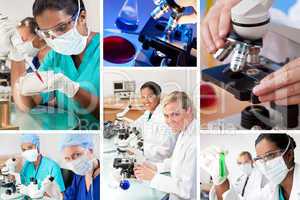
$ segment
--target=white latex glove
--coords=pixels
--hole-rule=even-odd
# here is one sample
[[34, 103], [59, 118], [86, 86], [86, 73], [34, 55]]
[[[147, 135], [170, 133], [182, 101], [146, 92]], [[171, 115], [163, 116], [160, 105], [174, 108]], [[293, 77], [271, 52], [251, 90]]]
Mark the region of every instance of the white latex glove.
[[42, 183], [42, 188], [41, 190], [49, 195], [49, 197], [57, 200], [62, 200], [63, 198], [62, 194], [59, 189], [58, 185], [55, 180], [51, 181], [49, 180], [50, 176], [46, 177]]
[[19, 62], [19, 61], [23, 61], [25, 58], [25, 54], [18, 52], [18, 50], [16, 48], [12, 47], [8, 55], [8, 58], [11, 60]]
[[219, 185], [223, 183], [227, 178], [228, 174], [228, 171], [226, 165], [225, 163], [225, 167], [226, 175], [223, 177], [221, 177], [219, 173], [220, 168], [219, 159], [220, 153], [225, 152], [226, 155], [226, 151], [218, 147], [213, 146], [206, 149], [200, 153], [200, 167], [201, 167], [208, 173], [212, 176], [213, 182], [215, 185]]
[[18, 185], [17, 188], [19, 192], [20, 193], [26, 196], [28, 196], [28, 187], [24, 185]]
[[28, 196], [32, 199], [42, 199], [40, 198], [44, 197], [44, 195], [42, 191], [40, 190], [34, 190], [36, 191], [32, 191], [28, 193]]
[[12, 47], [11, 38], [14, 34], [16, 30], [16, 25], [12, 23], [12, 22], [7, 19], [6, 18], [5, 16], [1, 15], [0, 16], [0, 36], [1, 34], [0, 41], [0, 56], [4, 56], [6, 57], [10, 51]]
[[74, 95], [78, 92], [79, 88], [79, 83], [73, 81], [61, 73], [56, 74], [52, 71], [47, 71], [45, 72], [39, 72], [40, 75], [44, 83], [37, 77], [36, 73], [29, 73], [19, 79], [18, 85], [21, 95], [26, 96], [32, 96], [38, 94], [42, 92], [49, 92], [57, 90], [63, 93], [70, 98], [74, 97]]
[[179, 6], [184, 7], [192, 7], [194, 10], [195, 11], [191, 14], [187, 15], [183, 15], [183, 16], [179, 18], [178, 23], [179, 24], [192, 24], [197, 23], [197, 0], [175, 0], [175, 1]]

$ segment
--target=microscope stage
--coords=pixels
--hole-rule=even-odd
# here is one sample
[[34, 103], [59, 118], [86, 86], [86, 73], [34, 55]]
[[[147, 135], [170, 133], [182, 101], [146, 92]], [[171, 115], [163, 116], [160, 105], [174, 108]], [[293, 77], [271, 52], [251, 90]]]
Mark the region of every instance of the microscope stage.
[[276, 70], [274, 69], [279, 67], [274, 63], [271, 64], [275, 66], [271, 66], [266, 67], [261, 65], [262, 66], [248, 66], [243, 69], [243, 71], [235, 73], [229, 69], [229, 64], [222, 65], [202, 70], [202, 78], [204, 81], [208, 81], [224, 89], [234, 95], [238, 100], [243, 101], [250, 101], [253, 103], [259, 103], [257, 97], [252, 94], [252, 89], [266, 76]]

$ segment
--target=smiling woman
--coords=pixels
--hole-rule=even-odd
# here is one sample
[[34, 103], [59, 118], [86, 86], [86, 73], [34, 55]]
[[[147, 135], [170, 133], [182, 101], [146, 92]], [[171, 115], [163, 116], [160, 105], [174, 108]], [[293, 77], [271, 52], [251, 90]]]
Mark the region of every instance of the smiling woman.
[[[50, 103], [76, 114], [81, 120], [81, 125], [85, 124], [85, 127], [80, 126], [79, 128], [90, 129], [99, 129], [99, 70], [100, 66], [99, 33], [91, 32], [87, 25], [87, 11], [81, 0], [67, 0], [63, 1], [57, 0], [36, 0], [33, 5], [33, 14], [38, 25], [37, 34], [45, 40], [48, 46], [53, 49], [47, 55], [39, 69], [39, 73], [45, 83], [41, 89], [37, 92], [33, 85], [30, 86], [36, 95], [32, 96], [32, 91], [21, 91], [30, 82], [26, 82], [26, 78], [20, 78], [20, 84], [22, 87], [15, 96], [15, 101], [17, 105], [21, 110], [26, 111], [40, 104], [46, 104]], [[41, 85], [41, 82], [36, 83]]]
[[141, 101], [144, 106], [146, 110], [142, 116], [132, 123], [132, 125], [142, 130], [144, 142], [144, 154], [146, 159], [152, 162], [161, 162], [165, 159], [170, 157], [174, 148], [176, 140], [175, 136], [171, 131], [165, 124], [162, 112], [162, 108], [160, 104], [161, 93], [162, 91], [160, 86], [156, 83], [152, 81], [148, 81], [142, 85], [140, 89], [141, 97]]

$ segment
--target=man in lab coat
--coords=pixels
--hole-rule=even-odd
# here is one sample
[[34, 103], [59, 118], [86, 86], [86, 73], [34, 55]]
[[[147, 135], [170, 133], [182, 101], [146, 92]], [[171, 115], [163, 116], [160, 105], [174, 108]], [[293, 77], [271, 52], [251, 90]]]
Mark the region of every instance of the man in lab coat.
[[235, 190], [239, 193], [241, 197], [246, 197], [249, 195], [248, 194], [260, 192], [261, 189], [265, 186], [267, 182], [265, 178], [253, 165], [254, 163], [251, 153], [247, 151], [242, 151], [239, 155], [237, 159], [237, 163], [242, 174], [236, 181], [234, 184]]
[[[184, 200], [182, 199], [196, 200], [197, 174], [197, 149], [196, 145], [197, 137], [197, 126], [198, 122], [195, 118], [195, 110], [192, 102], [186, 93], [177, 91], [175, 91], [165, 97], [162, 103], [165, 120], [167, 124], [178, 137], [172, 157], [170, 159], [166, 159], [163, 163], [156, 164], [155, 166], [145, 163], [141, 165], [135, 166], [135, 176], [140, 180], [149, 181], [152, 188], [165, 192], [170, 195], [164, 199], [177, 200]], [[165, 175], [160, 173], [170, 171], [170, 176]]]

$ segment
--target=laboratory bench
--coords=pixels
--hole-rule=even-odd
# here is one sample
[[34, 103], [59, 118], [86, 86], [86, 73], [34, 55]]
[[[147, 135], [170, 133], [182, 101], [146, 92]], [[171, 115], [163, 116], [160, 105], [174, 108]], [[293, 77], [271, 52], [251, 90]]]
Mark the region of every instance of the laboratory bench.
[[[129, 100], [120, 100], [114, 97], [104, 97], [104, 101], [103, 105], [104, 109], [104, 121], [115, 121], [116, 117], [116, 114], [122, 112], [129, 104]], [[130, 105], [132, 106], [130, 110], [126, 115], [126, 117], [130, 119], [135, 120], [141, 116], [145, 111], [145, 110], [139, 98], [135, 98], [130, 100]]]
[[207, 124], [210, 122], [230, 116], [235, 114], [240, 113], [248, 106], [251, 105], [250, 102], [246, 101], [241, 101], [237, 100], [234, 96], [225, 90], [221, 88], [211, 84], [215, 91], [216, 92], [217, 100], [216, 104], [212, 106], [207, 108], [201, 109], [201, 113], [200, 117], [201, 121], [201, 128], [207, 128]]
[[131, 200], [159, 200], [163, 198], [166, 194], [166, 193], [157, 190], [150, 187], [149, 183], [138, 181], [135, 179], [130, 179], [130, 186], [128, 190], [123, 190], [115, 185], [113, 178], [113, 161], [116, 156], [117, 158], [117, 152], [114, 151], [116, 148], [114, 144], [114, 138], [109, 139], [104, 139], [103, 144], [104, 142], [103, 165], [103, 176], [104, 182], [103, 180], [101, 184], [102, 194], [101, 199], [120, 200], [118, 199]]
[[[19, 129], [20, 130], [70, 130], [75, 129], [79, 127], [80, 121], [78, 117], [74, 114], [59, 108], [57, 108], [46, 106], [38, 106], [32, 109], [28, 112], [23, 112], [17, 109], [15, 104], [11, 104], [10, 113], [10, 122], [11, 126], [7, 127], [8, 129], [15, 130]], [[5, 127], [1, 129], [5, 129]]]
[[[7, 200], [2, 198], [1, 199], [1, 194], [5, 193], [6, 188], [0, 187], [0, 200]], [[43, 200], [55, 200], [55, 199], [44, 196], [44, 197], [38, 199]], [[14, 200], [24, 200], [25, 199], [23, 195], [22, 197], [18, 198], [14, 198]], [[30, 198], [27, 199], [30, 200]], [[36, 200], [38, 200], [37, 198]]]

